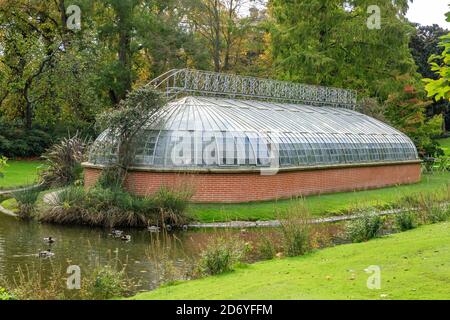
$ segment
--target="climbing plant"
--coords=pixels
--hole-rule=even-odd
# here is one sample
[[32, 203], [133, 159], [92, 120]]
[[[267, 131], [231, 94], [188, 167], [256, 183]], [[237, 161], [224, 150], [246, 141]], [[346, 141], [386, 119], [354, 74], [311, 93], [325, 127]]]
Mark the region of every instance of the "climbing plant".
[[116, 138], [112, 141], [105, 141], [104, 143], [109, 145], [103, 147], [112, 149], [117, 151], [117, 161], [110, 166], [110, 170], [106, 170], [104, 174], [109, 175], [108, 182], [119, 186], [123, 185], [128, 170], [135, 156], [137, 147], [138, 146], [142, 135], [140, 134], [144, 128], [149, 126], [159, 120], [157, 113], [164, 104], [165, 100], [161, 93], [150, 87], [143, 87], [129, 93], [126, 99], [122, 100], [117, 107], [102, 113], [98, 118], [98, 123], [102, 128], [110, 131]]

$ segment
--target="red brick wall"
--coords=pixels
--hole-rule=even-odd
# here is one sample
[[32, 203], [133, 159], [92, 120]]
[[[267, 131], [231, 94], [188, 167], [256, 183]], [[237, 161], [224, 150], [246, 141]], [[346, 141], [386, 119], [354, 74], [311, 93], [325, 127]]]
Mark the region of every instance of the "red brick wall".
[[[138, 171], [130, 172], [127, 181], [127, 189], [139, 195], [152, 194], [162, 186], [179, 187], [183, 185], [189, 185], [195, 192], [193, 199], [196, 202], [234, 203], [289, 198], [295, 196], [378, 188], [393, 185], [414, 183], [420, 181], [421, 172], [419, 163], [410, 163], [408, 164], [401, 164], [378, 166], [334, 168], [315, 170], [306, 170], [282, 172], [272, 176], [263, 176], [258, 173], [208, 173], [186, 174], [169, 172], [165, 173], [159, 172]], [[95, 184], [101, 170], [92, 168], [85, 168], [85, 184], [87, 188]]]

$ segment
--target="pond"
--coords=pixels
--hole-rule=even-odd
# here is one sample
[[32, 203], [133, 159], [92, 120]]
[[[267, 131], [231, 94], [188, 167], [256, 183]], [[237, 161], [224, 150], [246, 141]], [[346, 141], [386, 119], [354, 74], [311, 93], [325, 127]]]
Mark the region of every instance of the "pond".
[[[160, 274], [158, 270], [158, 261], [164, 254], [170, 254], [170, 257], [180, 269], [186, 267], [186, 263], [189, 258], [196, 256], [211, 238], [220, 235], [237, 234], [245, 240], [251, 241], [258, 237], [263, 232], [267, 233], [274, 232], [274, 229], [232, 230], [190, 230], [183, 232], [178, 232], [163, 236], [159, 233], [152, 233], [146, 230], [124, 230], [125, 233], [131, 235], [131, 241], [125, 242], [112, 237], [109, 230], [97, 228], [60, 226], [20, 221], [11, 217], [0, 215], [0, 275], [11, 281], [18, 275], [18, 268], [36, 270], [49, 274], [55, 265], [65, 271], [68, 266], [75, 265], [80, 266], [83, 275], [93, 271], [97, 266], [108, 265], [114, 260], [125, 266], [125, 270], [128, 276], [138, 281], [135, 291], [155, 289], [160, 283]], [[38, 253], [49, 248], [54, 253], [53, 257], [47, 259], [39, 258]], [[43, 239], [50, 236], [57, 240], [51, 245], [47, 244]]]

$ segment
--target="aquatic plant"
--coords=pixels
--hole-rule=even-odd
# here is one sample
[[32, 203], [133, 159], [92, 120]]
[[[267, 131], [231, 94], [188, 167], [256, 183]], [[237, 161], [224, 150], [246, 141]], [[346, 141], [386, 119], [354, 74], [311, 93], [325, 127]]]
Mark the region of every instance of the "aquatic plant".
[[240, 239], [235, 237], [219, 237], [210, 240], [206, 247], [202, 251], [200, 255], [199, 266], [201, 273], [207, 275], [215, 275], [230, 271], [232, 271], [236, 264], [242, 261], [249, 249], [248, 245]]
[[349, 222], [346, 229], [348, 238], [353, 242], [364, 242], [369, 240], [377, 236], [383, 226], [383, 221], [381, 217], [375, 213], [371, 212], [366, 212], [356, 219]]
[[311, 239], [310, 235], [311, 227], [309, 222], [310, 218], [310, 214], [303, 200], [301, 199], [290, 206], [286, 211], [281, 214], [278, 214], [281, 226], [280, 229], [284, 247], [284, 252], [287, 256], [292, 257], [302, 255], [308, 252], [311, 248]]
[[406, 211], [395, 215], [395, 224], [397, 228], [401, 231], [405, 231], [413, 229], [417, 227], [417, 220], [416, 213], [408, 211]]
[[20, 219], [27, 220], [32, 220], [36, 212], [36, 203], [38, 199], [39, 195], [41, 191], [41, 188], [29, 188], [24, 190], [13, 193], [13, 197], [16, 199], [18, 206], [18, 215]]
[[45, 208], [39, 215], [39, 221], [48, 223], [71, 224], [98, 226], [110, 228], [117, 227], [146, 227], [149, 225], [165, 225], [163, 224], [180, 225], [185, 223], [190, 219], [186, 212], [190, 196], [189, 194], [181, 192], [162, 190], [153, 196], [145, 197], [141, 197], [133, 195], [120, 189], [116, 189], [102, 188], [97, 186], [86, 191], [81, 187], [70, 187], [57, 194], [56, 203], [52, 204], [49, 208]]

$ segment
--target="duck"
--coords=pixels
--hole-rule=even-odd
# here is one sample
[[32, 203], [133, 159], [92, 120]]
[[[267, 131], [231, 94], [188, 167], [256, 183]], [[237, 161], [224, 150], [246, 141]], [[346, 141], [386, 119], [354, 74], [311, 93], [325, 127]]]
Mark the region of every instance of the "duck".
[[149, 231], [153, 233], [161, 232], [160, 231], [160, 227], [156, 226], [150, 226], [148, 227], [148, 231]]
[[131, 235], [122, 235], [121, 238], [122, 241], [131, 241]]
[[48, 250], [39, 252], [38, 255], [41, 258], [47, 258], [52, 257], [54, 256], [54, 252], [53, 254], [49, 248]]
[[45, 242], [49, 244], [52, 244], [57, 240], [50, 236], [48, 237], [47, 237], [43, 239], [44, 241]]

